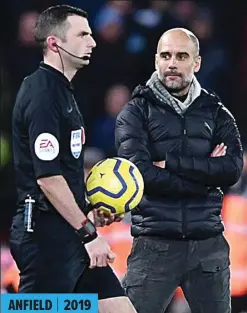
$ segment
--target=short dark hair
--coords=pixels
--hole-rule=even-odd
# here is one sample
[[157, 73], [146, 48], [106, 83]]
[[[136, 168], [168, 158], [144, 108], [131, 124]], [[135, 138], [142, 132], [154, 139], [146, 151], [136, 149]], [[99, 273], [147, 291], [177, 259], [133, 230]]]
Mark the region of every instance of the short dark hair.
[[88, 17], [87, 12], [79, 8], [68, 5], [56, 5], [50, 7], [42, 12], [39, 16], [36, 23], [34, 34], [36, 42], [41, 46], [45, 53], [47, 49], [46, 41], [47, 37], [51, 35], [55, 35], [65, 42], [66, 39], [66, 31], [68, 28], [68, 24], [66, 24], [66, 21], [69, 16], [76, 15], [83, 17], [87, 19]]

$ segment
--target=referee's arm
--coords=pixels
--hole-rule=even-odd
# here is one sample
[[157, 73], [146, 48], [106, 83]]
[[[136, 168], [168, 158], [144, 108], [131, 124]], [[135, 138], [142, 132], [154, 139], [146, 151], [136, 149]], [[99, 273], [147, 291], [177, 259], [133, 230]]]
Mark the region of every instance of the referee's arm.
[[38, 184], [45, 195], [51, 203], [64, 218], [76, 229], [81, 229], [81, 222], [86, 219], [86, 217], [77, 204], [73, 195], [66, 181], [62, 175], [60, 167], [60, 134], [59, 127], [61, 114], [60, 109], [52, 92], [45, 90], [36, 95], [29, 104], [25, 113], [25, 118], [28, 129], [31, 154]]

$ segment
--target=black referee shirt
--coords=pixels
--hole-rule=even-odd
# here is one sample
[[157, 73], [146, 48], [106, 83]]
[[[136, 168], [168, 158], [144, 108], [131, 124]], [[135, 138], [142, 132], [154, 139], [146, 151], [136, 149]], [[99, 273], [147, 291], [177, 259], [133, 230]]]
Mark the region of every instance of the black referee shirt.
[[73, 95], [73, 89], [71, 84], [63, 74], [52, 67], [42, 62], [37, 70], [31, 75], [25, 78], [19, 90], [14, 108], [12, 125], [13, 129], [13, 150], [14, 162], [16, 173], [16, 181], [18, 197], [18, 205], [23, 204], [28, 194], [33, 197], [42, 209], [47, 209], [52, 207], [37, 184], [37, 179], [57, 175], [62, 175], [67, 182], [81, 210], [85, 207], [85, 196], [83, 162], [83, 152], [85, 140], [84, 123]]

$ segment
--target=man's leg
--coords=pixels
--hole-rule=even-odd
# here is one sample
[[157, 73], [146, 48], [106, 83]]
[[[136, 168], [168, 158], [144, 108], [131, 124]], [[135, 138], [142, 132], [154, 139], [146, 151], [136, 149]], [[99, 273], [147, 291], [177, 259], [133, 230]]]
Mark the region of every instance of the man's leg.
[[230, 296], [230, 289], [229, 282], [230, 278], [229, 261], [229, 247], [224, 237], [221, 235], [216, 238], [194, 242], [195, 245], [193, 251], [188, 256], [190, 266], [194, 262], [198, 262], [197, 266], [190, 270], [186, 275], [182, 283], [182, 288], [190, 306], [192, 313], [231, 313]]
[[123, 280], [123, 285], [127, 294], [138, 313], [151, 313], [149, 312], [162, 313], [167, 308], [174, 294], [176, 289], [179, 285], [184, 269], [183, 265], [185, 260], [187, 246], [187, 242], [179, 242], [166, 240], [158, 237], [148, 237], [145, 236], [134, 239], [132, 250], [128, 260], [128, 270]]

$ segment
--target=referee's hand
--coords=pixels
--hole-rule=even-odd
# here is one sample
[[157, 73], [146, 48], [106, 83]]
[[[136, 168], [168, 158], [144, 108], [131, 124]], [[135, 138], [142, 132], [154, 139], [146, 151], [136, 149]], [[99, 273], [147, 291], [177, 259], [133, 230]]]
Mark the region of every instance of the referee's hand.
[[[95, 227], [101, 227], [112, 224], [114, 222], [119, 222], [123, 220], [124, 216], [124, 214], [120, 215], [112, 214], [107, 214], [102, 210], [97, 209], [93, 209], [89, 214], [89, 218], [93, 220], [95, 225], [97, 226]], [[93, 216], [93, 219], [92, 218]]]
[[108, 262], [113, 263], [115, 259], [115, 254], [112, 252], [110, 247], [105, 238], [101, 237], [97, 237], [96, 239], [84, 245], [90, 258], [90, 264], [89, 268], [94, 269], [92, 268], [99, 267], [106, 267], [108, 263]]

